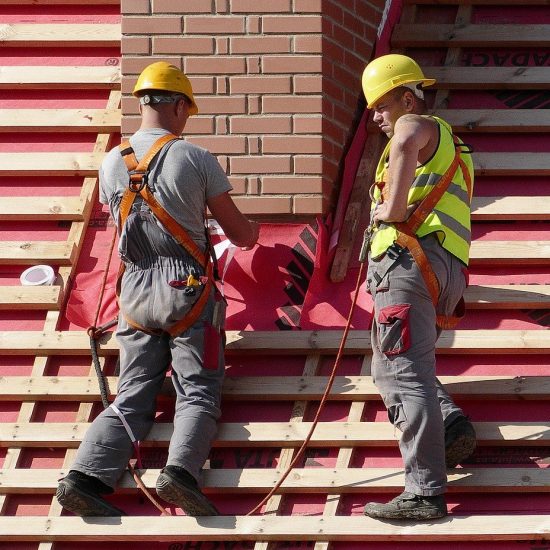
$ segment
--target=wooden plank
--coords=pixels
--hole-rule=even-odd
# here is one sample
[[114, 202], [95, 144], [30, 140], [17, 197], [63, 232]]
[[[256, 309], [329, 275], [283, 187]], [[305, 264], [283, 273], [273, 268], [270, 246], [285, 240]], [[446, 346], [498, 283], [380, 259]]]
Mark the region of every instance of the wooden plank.
[[[369, 134], [366, 139], [365, 148], [359, 165], [342, 224], [339, 230], [339, 234], [335, 236], [338, 244], [331, 267], [330, 278], [331, 282], [340, 282], [345, 279], [359, 224], [363, 222], [364, 226], [368, 225], [370, 208], [366, 208], [365, 199], [368, 195], [378, 161], [385, 142], [380, 134]], [[369, 198], [366, 203], [370, 206]]]
[[[68, 401], [91, 402], [99, 400], [99, 388], [96, 376], [0, 376], [0, 401]], [[325, 390], [328, 380], [326, 376], [247, 376], [245, 377], [226, 377], [223, 388], [223, 396], [225, 400], [258, 401], [265, 399], [278, 400], [297, 400], [304, 401], [319, 400]], [[495, 399], [550, 400], [550, 377], [539, 376], [442, 376], [438, 378], [453, 396], [463, 398], [471, 398], [485, 396]], [[370, 376], [337, 376], [327, 399], [342, 401], [356, 400], [360, 401], [379, 400], [379, 393]], [[161, 392], [162, 396], [173, 398], [175, 394], [170, 378], [167, 378]], [[117, 377], [106, 377], [111, 398], [117, 394]]]
[[550, 307], [550, 285], [471, 285], [466, 290], [464, 296], [468, 309], [527, 309], [532, 308], [541, 309]]
[[34, 221], [43, 220], [59, 220], [82, 221], [84, 205], [82, 200], [79, 196], [67, 197], [42, 196], [44, 197], [9, 197], [9, 200], [4, 200], [0, 201], [0, 220], [4, 221], [21, 220], [30, 220]]
[[74, 248], [72, 245], [63, 241], [0, 241], [0, 264], [9, 265], [25, 265], [44, 264], [69, 265], [73, 262]]
[[[300, 447], [311, 427], [311, 422], [244, 422], [240, 423], [220, 423], [214, 446], [219, 447], [232, 447], [239, 446], [288, 448]], [[0, 447], [22, 446], [27, 447], [78, 447], [90, 424], [86, 423], [36, 422], [22, 422], [12, 423], [0, 423]], [[352, 445], [356, 447], [396, 445], [400, 434], [389, 422], [322, 422], [317, 425], [311, 439], [312, 445], [331, 448]], [[507, 446], [544, 446], [550, 444], [550, 422], [518, 422], [510, 423], [488, 422], [474, 422], [478, 445]], [[142, 445], [148, 447], [167, 446], [173, 431], [173, 424], [169, 423], [155, 423]]]
[[546, 196], [508, 196], [504, 197], [474, 197], [472, 203], [472, 220], [477, 221], [504, 220], [546, 220], [550, 219], [550, 197]]
[[[436, 345], [438, 354], [545, 354], [550, 353], [550, 331], [542, 330], [515, 330], [479, 329], [469, 330], [443, 331]], [[280, 331], [228, 331], [226, 353], [230, 355], [251, 354], [266, 354], [281, 356], [289, 354], [317, 352], [327, 354], [336, 354], [341, 340], [342, 331], [331, 330], [315, 331], [289, 331], [282, 335]], [[0, 355], [36, 355], [40, 356], [59, 355], [90, 355], [89, 338], [85, 331], [52, 331], [47, 333], [38, 331], [1, 331], [0, 336]], [[349, 354], [370, 354], [370, 331], [352, 330], [349, 334], [344, 351]], [[111, 332], [101, 338], [98, 352], [101, 356], [118, 355], [118, 346]]]
[[[0, 176], [11, 175], [19, 176], [50, 175], [80, 175], [84, 176], [95, 175], [104, 156], [104, 153], [34, 153], [30, 155], [26, 153], [0, 153]], [[477, 153], [473, 156], [476, 175], [481, 176], [513, 175], [526, 176], [532, 175], [541, 176], [550, 174], [550, 153]]]
[[391, 39], [392, 46], [397, 48], [412, 47], [474, 47], [478, 48], [489, 47], [544, 47], [550, 45], [550, 25], [540, 24], [467, 24], [461, 25], [437, 23], [423, 24], [397, 24], [394, 28]]
[[[382, 492], [392, 492], [404, 487], [404, 469], [387, 468], [296, 468], [281, 486], [280, 492], [284, 494], [303, 493], [343, 494], [364, 493], [371, 491]], [[545, 468], [480, 468], [471, 467], [451, 470], [448, 477], [448, 492], [460, 493], [481, 491], [494, 493], [503, 492], [509, 493], [520, 492], [538, 493], [550, 491], [550, 476]], [[284, 472], [280, 469], [261, 469], [247, 468], [245, 469], [207, 469], [203, 471], [203, 488], [205, 493], [225, 494], [260, 493], [269, 491]], [[52, 469], [20, 469], [0, 470], [0, 494], [51, 494], [55, 491], [59, 479], [69, 472], [65, 469], [58, 470]], [[127, 473], [121, 479], [116, 491], [123, 494], [135, 493], [136, 488], [134, 480]], [[146, 487], [153, 489], [160, 471], [153, 469], [142, 470], [142, 480]]]
[[9, 46], [40, 47], [58, 47], [62, 46], [79, 47], [119, 47], [121, 38], [120, 23], [73, 23], [69, 24], [61, 23], [50, 24], [30, 23], [0, 24], [0, 34], [3, 47]]
[[120, 131], [121, 119], [121, 113], [119, 109], [112, 110], [104, 109], [0, 109], [0, 132], [50, 132], [54, 131], [65, 132], [104, 132], [111, 133]]
[[473, 133], [490, 132], [521, 133], [526, 132], [547, 132], [550, 128], [550, 109], [545, 109], [438, 109], [436, 114], [451, 124], [456, 132], [469, 132]]
[[385, 522], [362, 516], [334, 517], [292, 516], [291, 520], [284, 516], [220, 516], [197, 518], [182, 516], [167, 516], [155, 517], [153, 521], [144, 521], [143, 517], [95, 518], [91, 521], [85, 518], [73, 517], [0, 517], [0, 541], [65, 541], [69, 540], [86, 541], [160, 542], [187, 541], [238, 541], [249, 540], [312, 541], [324, 540], [343, 541], [380, 541], [385, 542], [402, 539], [412, 543], [422, 541], [470, 541], [474, 538], [481, 541], [537, 540], [548, 534], [548, 515], [520, 515], [521, 521], [511, 521], [508, 515], [484, 515], [455, 516], [418, 523]]
[[508, 265], [513, 264], [521, 265], [548, 264], [550, 261], [550, 241], [476, 241], [472, 243], [470, 251], [470, 258], [471, 264], [476, 265], [484, 264], [499, 265], [504, 264]]
[[[546, 109], [449, 109], [439, 108], [433, 113], [447, 121], [457, 133], [523, 133], [546, 132], [550, 130], [550, 110]], [[379, 127], [371, 121], [368, 125], [368, 131], [380, 133]]]
[[508, 175], [526, 176], [530, 175], [535, 176], [541, 176], [550, 174], [550, 153], [527, 153], [529, 152], [516, 153], [478, 152], [473, 155], [476, 176], [495, 176]]
[[0, 286], [0, 310], [60, 310], [63, 295], [60, 286], [55, 285], [53, 286]]
[[40, 70], [33, 66], [0, 66], [0, 89], [109, 89], [120, 89], [120, 70], [118, 66], [105, 66], [40, 66]]
[[50, 153], [36, 152], [30, 153], [0, 153], [0, 176], [34, 176], [38, 175], [57, 176], [96, 176], [100, 165], [106, 153], [78, 153], [54, 152]]
[[428, 77], [437, 79], [437, 83], [433, 86], [437, 89], [472, 89], [476, 90], [491, 89], [526, 89], [530, 90], [541, 89], [547, 89], [547, 84], [550, 78], [550, 67], [442, 67], [428, 66], [423, 68], [424, 74]]

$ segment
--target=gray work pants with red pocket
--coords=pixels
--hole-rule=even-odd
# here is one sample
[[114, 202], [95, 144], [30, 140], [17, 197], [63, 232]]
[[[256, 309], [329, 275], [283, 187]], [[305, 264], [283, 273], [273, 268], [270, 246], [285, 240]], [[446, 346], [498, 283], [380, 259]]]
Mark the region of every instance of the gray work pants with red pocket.
[[419, 239], [439, 282], [440, 294], [436, 310], [419, 268], [408, 251], [404, 250], [395, 261], [387, 255], [377, 260], [368, 259], [367, 288], [374, 300], [374, 313], [372, 335], [373, 360], [372, 365], [372, 376], [386, 406], [391, 423], [402, 432], [399, 444], [405, 468], [405, 491], [418, 495], [431, 496], [445, 492], [447, 480], [445, 461], [444, 427], [463, 414], [436, 377], [435, 345], [441, 331], [436, 325], [436, 314], [451, 315], [466, 288], [465, 266], [455, 257], [441, 247], [435, 234]]
[[[185, 281], [191, 269], [201, 274], [201, 268], [172, 238], [161, 230], [151, 216], [140, 215], [130, 221], [136, 225], [126, 255], [134, 261], [127, 261], [119, 302], [121, 310], [116, 336], [120, 347], [120, 372], [117, 396], [114, 403], [136, 440], [143, 441], [153, 425], [156, 409], [156, 399], [170, 366], [176, 396], [173, 429], [170, 439], [167, 464], [182, 467], [197, 479], [208, 455], [216, 432], [220, 409], [221, 391], [224, 375], [224, 340], [222, 326], [213, 327], [214, 310], [221, 297], [213, 291], [199, 319], [187, 330], [176, 336], [163, 332], [185, 315], [200, 294], [202, 287], [196, 287], [194, 294], [186, 294], [183, 287], [176, 288], [170, 285], [170, 281]], [[96, 418], [85, 435], [71, 469], [98, 478], [110, 487], [115, 487], [135, 449], [127, 429], [115, 409], [108, 407]], [[132, 328], [122, 316], [124, 311], [138, 325], [160, 332], [151, 334]], [[222, 311], [219, 325], [223, 324], [224, 312]]]

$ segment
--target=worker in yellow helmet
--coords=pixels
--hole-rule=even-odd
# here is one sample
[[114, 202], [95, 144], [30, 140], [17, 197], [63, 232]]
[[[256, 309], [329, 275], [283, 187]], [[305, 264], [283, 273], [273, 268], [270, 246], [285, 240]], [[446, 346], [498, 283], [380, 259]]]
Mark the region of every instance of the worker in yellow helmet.
[[441, 329], [453, 327], [462, 315], [463, 295], [466, 285], [471, 236], [470, 223], [470, 204], [473, 180], [473, 166], [469, 148], [453, 135], [451, 127], [441, 118], [428, 115], [423, 90], [436, 81], [425, 77], [418, 64], [408, 56], [391, 54], [377, 58], [367, 65], [362, 76], [363, 90], [374, 121], [390, 140], [380, 158], [371, 192], [372, 203], [371, 224], [366, 233], [368, 256], [367, 288], [374, 300], [372, 339], [373, 356], [372, 375], [387, 408], [389, 419], [402, 433], [399, 444], [405, 467], [405, 491], [388, 503], [368, 502], [363, 513], [374, 518], [428, 520], [446, 516], [446, 468], [455, 466], [469, 457], [477, 445], [473, 425], [437, 380], [435, 372], [435, 345]]
[[139, 455], [139, 442], [147, 436], [155, 417], [157, 396], [169, 367], [176, 395], [173, 435], [170, 440], [167, 464], [158, 477], [156, 489], [161, 498], [182, 508], [188, 516], [217, 515], [217, 510], [199, 488], [199, 476], [215, 436], [224, 374], [224, 338], [225, 300], [216, 287], [211, 247], [205, 217], [207, 207], [232, 242], [246, 249], [253, 247], [258, 238], [258, 224], [247, 220], [237, 208], [229, 194], [231, 186], [217, 159], [207, 151], [180, 138], [189, 116], [199, 113], [190, 81], [178, 67], [164, 62], [156, 62], [146, 67], [138, 78], [133, 93], [140, 101], [141, 127], [129, 140], [109, 152], [100, 168], [100, 201], [108, 205], [119, 230], [119, 252], [123, 267], [118, 294], [120, 310], [117, 337], [120, 348], [120, 372], [117, 397], [114, 402], [95, 419], [84, 438], [68, 475], [59, 484], [56, 497], [63, 507], [79, 516], [116, 516], [124, 513], [102, 496], [112, 493], [134, 451]]

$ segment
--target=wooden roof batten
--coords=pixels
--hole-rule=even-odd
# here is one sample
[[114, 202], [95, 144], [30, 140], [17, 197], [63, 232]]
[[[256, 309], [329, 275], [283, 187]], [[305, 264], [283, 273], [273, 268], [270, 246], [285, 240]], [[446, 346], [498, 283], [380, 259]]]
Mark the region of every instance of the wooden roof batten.
[[61, 541], [65, 540], [100, 541], [172, 542], [176, 540], [195, 541], [240, 541], [244, 540], [295, 541], [404, 541], [469, 541], [473, 539], [483, 541], [513, 541], [536, 540], [548, 535], [547, 515], [521, 515], [521, 521], [511, 522], [508, 517], [500, 515], [454, 516], [426, 523], [408, 524], [387, 523], [360, 516], [347, 517], [343, 522], [341, 517], [324, 517], [292, 516], [292, 520], [284, 516], [223, 516], [196, 518], [181, 516], [171, 516], [155, 517], [154, 522], [144, 521], [142, 517], [120, 517], [115, 523], [112, 518], [94, 518], [94, 522], [72, 517], [0, 517], [0, 541]]
[[[483, 329], [470, 330], [469, 329], [443, 331], [436, 345], [436, 353], [441, 354], [493, 354], [504, 353], [509, 355], [522, 354], [550, 354], [550, 331], [545, 330]], [[226, 352], [228, 356], [244, 354], [251, 355], [285, 355], [315, 353], [330, 355], [336, 355], [342, 336], [342, 330], [304, 331], [287, 332], [282, 340], [280, 331], [228, 331]], [[5, 331], [0, 334], [0, 355], [81, 356], [90, 356], [89, 337], [85, 331], [36, 331]], [[351, 330], [344, 349], [345, 354], [370, 354], [371, 345], [370, 330]], [[118, 354], [118, 344], [110, 331], [100, 338], [98, 352], [100, 356], [113, 356]]]
[[[286, 494], [314, 493], [321, 494], [347, 494], [372, 492], [391, 492], [400, 490], [404, 483], [404, 470], [397, 468], [346, 468], [296, 468], [281, 486], [281, 493]], [[550, 491], [550, 476], [542, 469], [528, 468], [514, 468], [504, 472], [498, 468], [465, 468], [452, 470], [449, 474], [449, 492], [470, 492], [483, 491], [515, 493], [522, 492], [538, 493]], [[210, 494], [221, 493], [226, 494], [267, 493], [283, 473], [282, 467], [266, 470], [265, 468], [223, 469], [208, 469], [204, 471], [203, 491]], [[58, 480], [67, 474], [67, 470], [59, 469], [19, 469], [0, 471], [0, 494], [25, 494], [31, 491], [40, 494], [52, 494], [57, 487]], [[117, 489], [124, 494], [135, 493], [135, 483], [129, 474], [124, 474]], [[142, 473], [142, 480], [146, 487], [153, 489], [160, 470], [147, 468]]]

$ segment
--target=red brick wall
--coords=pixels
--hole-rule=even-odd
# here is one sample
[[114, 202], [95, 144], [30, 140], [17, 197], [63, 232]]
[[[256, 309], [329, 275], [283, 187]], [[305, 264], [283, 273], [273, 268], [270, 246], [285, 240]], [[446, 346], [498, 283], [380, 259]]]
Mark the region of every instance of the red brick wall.
[[272, 219], [284, 217], [303, 218], [327, 212], [338, 181], [338, 169], [344, 146], [349, 136], [360, 92], [360, 74], [371, 53], [385, 0], [122, 0], [123, 134], [129, 134], [139, 126], [138, 104], [130, 94], [137, 75], [151, 61], [166, 60], [183, 69], [191, 80], [200, 112], [199, 116], [190, 118], [185, 131], [186, 139], [209, 149], [218, 159], [233, 183], [235, 199], [243, 211]]

